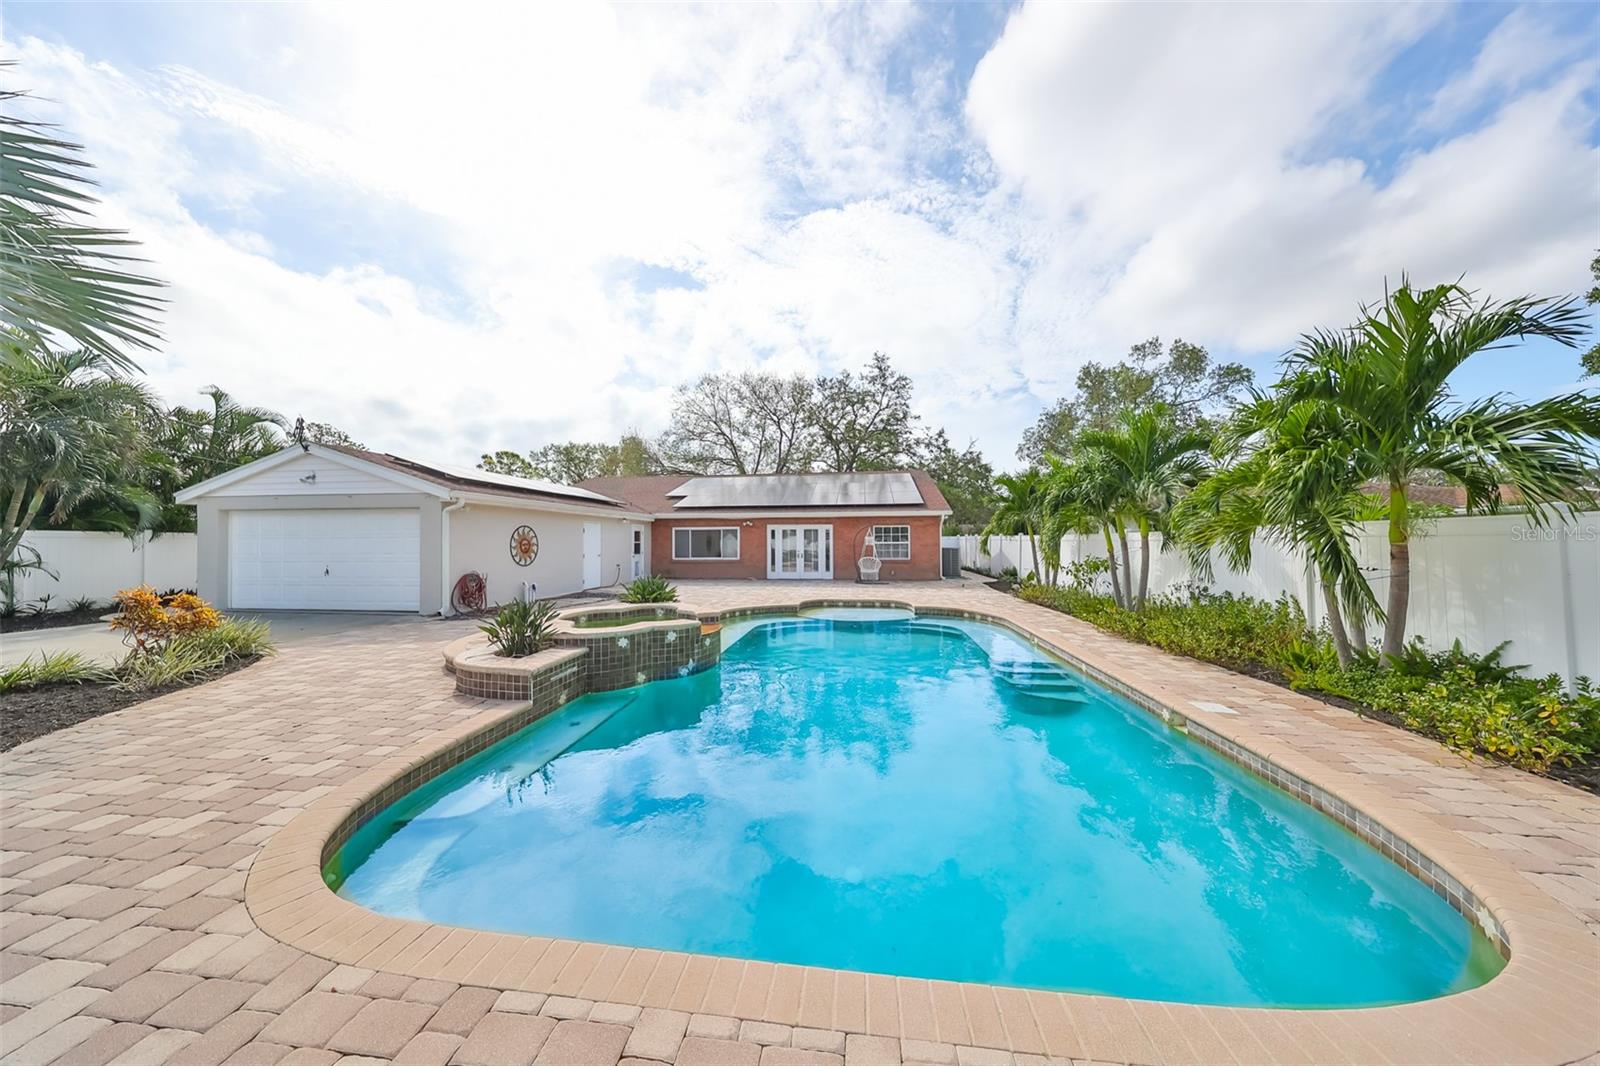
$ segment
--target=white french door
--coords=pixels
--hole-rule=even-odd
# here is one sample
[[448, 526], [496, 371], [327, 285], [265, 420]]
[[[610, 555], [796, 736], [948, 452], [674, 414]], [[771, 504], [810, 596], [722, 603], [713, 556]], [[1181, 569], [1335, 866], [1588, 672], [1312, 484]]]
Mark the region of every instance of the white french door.
[[767, 577], [774, 579], [831, 579], [833, 575], [833, 531], [831, 525], [805, 525], [783, 526], [768, 526]]

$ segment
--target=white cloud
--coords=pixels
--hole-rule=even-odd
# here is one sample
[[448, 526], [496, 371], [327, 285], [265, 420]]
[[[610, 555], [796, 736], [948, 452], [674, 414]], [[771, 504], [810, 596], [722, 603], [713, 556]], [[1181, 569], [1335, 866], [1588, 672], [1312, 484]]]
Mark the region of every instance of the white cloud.
[[[1077, 367], [1157, 331], [1247, 351], [1280, 349], [1302, 329], [1345, 314], [1391, 271], [1460, 273], [1500, 291], [1574, 287], [1600, 219], [1588, 89], [1595, 72], [1510, 18], [1429, 106], [1458, 115], [1497, 101], [1488, 122], [1383, 167], [1318, 151], [1362, 123], [1376, 76], [1440, 17], [1434, 6], [1299, 5], [1276, 6], [1034, 5], [1015, 13], [967, 87], [950, 83], [951, 57], [907, 51], [937, 10], [902, 6], [495, 9], [492, 18], [441, 20], [421, 9], [326, 5], [264, 9], [236, 80], [174, 64], [142, 69], [33, 38], [16, 39], [14, 80], [39, 90], [37, 110], [86, 142], [105, 182], [105, 219], [133, 230], [172, 289], [167, 346], [145, 362], [157, 388], [182, 401], [213, 381], [248, 401], [340, 424], [374, 446], [459, 462], [486, 448], [663, 428], [673, 386], [701, 372], [758, 365], [800, 373], [857, 364], [883, 349], [917, 379], [923, 412], [1003, 462], [1039, 404], [1069, 388]], [[700, 287], [634, 287], [631, 271], [645, 263], [692, 275]], [[1507, 40], [1545, 56], [1506, 58]], [[907, 70], [900, 91], [887, 90], [890, 66]]]
[[1561, 61], [1581, 54], [1596, 43], [1592, 35], [1564, 33], [1548, 22], [1537, 8], [1519, 8], [1511, 11], [1486, 37], [1475, 60], [1469, 68], [1447, 82], [1434, 93], [1428, 107], [1419, 118], [1419, 125], [1431, 128], [1443, 127], [1498, 96], [1517, 90], [1538, 79]]
[[[1452, 280], [1465, 271], [1471, 284], [1501, 293], [1572, 290], [1581, 279], [1600, 215], [1593, 114], [1584, 96], [1595, 84], [1592, 65], [1575, 66], [1551, 88], [1506, 97], [1484, 127], [1403, 156], [1385, 181], [1361, 158], [1317, 156], [1317, 147], [1360, 125], [1374, 76], [1429, 29], [1438, 7], [1309, 4], [1276, 6], [1032, 5], [1017, 16], [975, 74], [966, 110], [1008, 183], [1061, 221], [1036, 273], [1090, 295], [1090, 305], [1076, 325], [1079, 335], [1114, 351], [1157, 331], [1245, 351], [1281, 351], [1304, 329], [1347, 320], [1358, 302], [1377, 297], [1382, 279], [1408, 269], [1422, 281]], [[1539, 65], [1559, 65], [1566, 51], [1523, 58], [1516, 79], [1495, 58], [1510, 33], [1504, 26], [1487, 40], [1476, 67], [1500, 71], [1492, 76], [1466, 75], [1484, 88], [1522, 80]]]

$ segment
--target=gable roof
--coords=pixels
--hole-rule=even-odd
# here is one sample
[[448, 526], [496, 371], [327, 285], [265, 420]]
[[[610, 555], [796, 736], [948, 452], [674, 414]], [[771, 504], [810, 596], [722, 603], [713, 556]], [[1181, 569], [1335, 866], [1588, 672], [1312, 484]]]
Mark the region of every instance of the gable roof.
[[[635, 508], [660, 516], [691, 515], [715, 512], [789, 512], [805, 514], [839, 513], [860, 510], [948, 514], [951, 509], [935, 482], [924, 470], [910, 470], [849, 473], [807, 473], [768, 475], [685, 475], [679, 474], [591, 478], [580, 483], [581, 487], [621, 500]], [[919, 501], [898, 503], [871, 502], [885, 497], [871, 493], [851, 492], [843, 483], [859, 484], [909, 478]], [[715, 493], [693, 492], [689, 488], [697, 482], [716, 482], [720, 490]], [[828, 501], [802, 504], [777, 502], [773, 500], [821, 498]]]
[[588, 489], [551, 482], [503, 475], [472, 468], [463, 468], [440, 464], [424, 463], [386, 453], [379, 453], [341, 446], [324, 446], [380, 466], [427, 480], [446, 488], [469, 491], [534, 497], [612, 507], [625, 507], [622, 501]]
[[189, 503], [209, 493], [291, 461], [303, 454], [311, 454], [346, 466], [377, 467], [380, 475], [408, 488], [441, 498], [460, 492], [626, 511], [630, 508], [620, 501], [588, 489], [418, 461], [398, 456], [345, 446], [312, 443], [304, 447], [294, 443], [275, 453], [179, 491], [175, 496], [176, 503]]

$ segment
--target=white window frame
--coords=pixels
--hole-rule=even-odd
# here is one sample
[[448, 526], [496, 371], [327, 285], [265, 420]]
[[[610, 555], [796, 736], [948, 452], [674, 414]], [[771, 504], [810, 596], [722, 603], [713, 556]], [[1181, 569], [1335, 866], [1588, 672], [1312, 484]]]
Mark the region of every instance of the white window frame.
[[[887, 525], [873, 525], [872, 530], [872, 536], [875, 556], [879, 559], [885, 561], [911, 561], [911, 527], [907, 524], [889, 524]], [[882, 549], [886, 543], [879, 539], [879, 530], [905, 530], [905, 537], [904, 541], [894, 540], [887, 542], [891, 546], [898, 547], [904, 545], [904, 555], [885, 555]]]
[[[672, 557], [674, 561], [708, 562], [735, 561], [740, 559], [742, 551], [742, 540], [740, 528], [736, 526], [707, 526], [693, 527], [677, 526], [672, 529]], [[735, 552], [731, 557], [725, 554], [717, 556], [682, 556], [677, 553], [677, 533], [682, 532], [692, 533], [716, 531], [722, 534], [732, 531], [735, 535]]]

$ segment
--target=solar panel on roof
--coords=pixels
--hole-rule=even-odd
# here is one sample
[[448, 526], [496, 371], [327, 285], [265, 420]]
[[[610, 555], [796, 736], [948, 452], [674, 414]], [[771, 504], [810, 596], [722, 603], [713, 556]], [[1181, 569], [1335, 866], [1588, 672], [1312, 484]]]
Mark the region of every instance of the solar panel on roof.
[[924, 501], [910, 473], [845, 473], [770, 475], [728, 478], [693, 478], [670, 494], [679, 498], [675, 506], [679, 508], [754, 507], [905, 506], [920, 506]]

